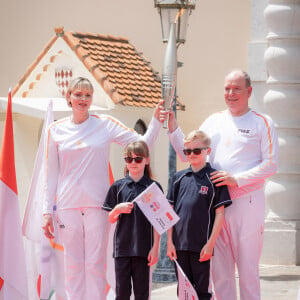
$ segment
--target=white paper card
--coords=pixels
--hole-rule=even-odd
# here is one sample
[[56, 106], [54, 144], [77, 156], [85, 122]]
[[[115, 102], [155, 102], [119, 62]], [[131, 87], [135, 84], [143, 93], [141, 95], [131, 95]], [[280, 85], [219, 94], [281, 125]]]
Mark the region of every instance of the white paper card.
[[160, 235], [166, 231], [178, 222], [179, 218], [171, 206], [163, 193], [156, 183], [152, 183], [149, 187], [133, 200], [133, 202], [136, 202], [146, 217]]

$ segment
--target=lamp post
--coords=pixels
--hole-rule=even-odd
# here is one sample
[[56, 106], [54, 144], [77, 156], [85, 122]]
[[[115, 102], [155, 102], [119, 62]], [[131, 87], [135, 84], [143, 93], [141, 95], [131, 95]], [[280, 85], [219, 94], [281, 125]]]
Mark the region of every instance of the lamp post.
[[[180, 44], [184, 44], [185, 43], [189, 17], [195, 7], [195, 0], [154, 0], [154, 4], [157, 8], [160, 16], [163, 42], [168, 44], [166, 52], [162, 77], [162, 96], [166, 103], [168, 95], [172, 94], [174, 104], [173, 108], [176, 117], [176, 84], [177, 66], [181, 66], [183, 64], [177, 62], [177, 57], [176, 52]], [[153, 282], [172, 282], [176, 280], [173, 263], [171, 261], [166, 255], [167, 243], [167, 238], [166, 233], [162, 235], [161, 241], [159, 261], [154, 272], [153, 277]], [[171, 144], [169, 144], [168, 171], [169, 183], [170, 185], [170, 180], [176, 171], [176, 154]], [[170, 42], [174, 43], [174, 52], [170, 43]], [[165, 74], [170, 70], [171, 70], [169, 74]], [[168, 107], [169, 103], [164, 107]], [[174, 36], [174, 29], [175, 31], [175, 39]]]

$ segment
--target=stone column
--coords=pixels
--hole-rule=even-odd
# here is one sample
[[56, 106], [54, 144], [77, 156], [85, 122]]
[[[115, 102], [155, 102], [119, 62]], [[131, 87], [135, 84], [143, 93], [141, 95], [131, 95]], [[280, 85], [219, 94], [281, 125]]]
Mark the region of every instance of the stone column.
[[264, 12], [266, 24], [268, 29], [267, 40], [267, 46], [264, 57], [267, 74], [267, 91], [263, 99], [266, 113], [270, 115], [277, 125], [280, 147], [278, 172], [266, 183], [267, 212], [264, 247], [261, 262], [273, 264], [300, 264], [300, 0], [269, 0]]
[[268, 0], [252, 0], [251, 7], [251, 40], [248, 46], [248, 70], [251, 78], [253, 89], [251, 100], [251, 107], [261, 112], [265, 112], [265, 109], [263, 101], [264, 96], [268, 89], [266, 82], [267, 78], [267, 73], [264, 62], [264, 53], [267, 48], [267, 43], [266, 38], [268, 31], [265, 23], [264, 14], [264, 10], [267, 5]]

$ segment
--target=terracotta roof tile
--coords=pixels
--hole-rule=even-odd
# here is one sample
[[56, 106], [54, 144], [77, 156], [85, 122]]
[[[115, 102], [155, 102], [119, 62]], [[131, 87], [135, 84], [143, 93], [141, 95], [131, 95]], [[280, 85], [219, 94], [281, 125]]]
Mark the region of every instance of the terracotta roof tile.
[[[127, 38], [91, 33], [64, 31], [63, 26], [55, 29], [56, 34], [49, 42], [33, 64], [29, 68], [12, 92], [15, 93], [24, 81], [58, 38], [63, 38], [66, 43], [75, 53], [110, 97], [114, 103], [118, 103], [124, 105], [146, 107], [154, 107], [161, 97], [161, 85], [160, 78], [157, 71], [153, 69], [149, 61], [131, 44]], [[53, 56], [50, 61], [50, 64], [44, 66], [43, 72], [46, 72], [49, 66], [57, 57]], [[183, 105], [179, 102], [178, 109], [184, 109]], [[37, 76], [38, 81], [43, 74], [42, 73]]]

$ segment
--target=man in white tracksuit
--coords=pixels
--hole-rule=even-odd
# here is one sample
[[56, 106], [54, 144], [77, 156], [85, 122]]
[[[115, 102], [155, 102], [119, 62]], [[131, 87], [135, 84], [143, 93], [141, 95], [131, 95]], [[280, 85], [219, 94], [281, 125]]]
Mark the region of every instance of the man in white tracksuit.
[[[229, 73], [225, 79], [224, 96], [228, 109], [210, 116], [199, 128], [204, 131], [212, 138], [212, 150], [209, 160], [213, 168], [219, 170], [211, 174], [211, 179], [218, 186], [227, 185], [232, 199], [232, 205], [225, 209], [225, 223], [216, 243], [212, 263], [212, 271], [215, 293], [217, 300], [236, 300], [235, 265], [237, 266], [239, 277], [240, 296], [241, 300], [260, 300], [259, 261], [263, 243], [263, 238], [265, 207], [265, 202], [263, 190], [265, 179], [276, 172], [278, 155], [278, 139], [272, 120], [268, 117], [249, 108], [248, 102], [252, 92], [251, 82], [247, 72], [236, 70]], [[181, 158], [185, 160], [183, 152], [183, 133], [177, 124], [173, 114], [171, 113], [169, 123], [169, 137], [174, 148]]]

